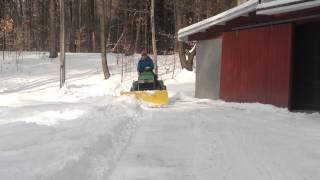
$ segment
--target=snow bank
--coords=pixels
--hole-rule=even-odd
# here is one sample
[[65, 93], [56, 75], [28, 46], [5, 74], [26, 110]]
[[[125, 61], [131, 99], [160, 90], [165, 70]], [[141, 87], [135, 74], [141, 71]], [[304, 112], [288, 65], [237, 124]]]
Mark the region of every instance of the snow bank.
[[189, 71], [185, 69], [181, 69], [183, 70], [176, 70], [174, 78], [166, 80], [165, 83], [169, 92], [170, 104], [174, 104], [177, 101], [190, 101], [194, 100], [195, 84], [195, 72], [193, 71]]
[[194, 83], [195, 81], [195, 71], [189, 71], [185, 69], [181, 69], [183, 70], [176, 70], [175, 77], [172, 79], [167, 80], [166, 82], [169, 84], [175, 84], [180, 83], [178, 84], [185, 83]]

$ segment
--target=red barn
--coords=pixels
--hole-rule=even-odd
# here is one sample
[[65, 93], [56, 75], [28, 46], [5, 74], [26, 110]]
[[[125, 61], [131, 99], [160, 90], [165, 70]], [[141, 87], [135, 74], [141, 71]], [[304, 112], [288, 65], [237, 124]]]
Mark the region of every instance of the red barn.
[[243, 4], [180, 30], [178, 34], [180, 41], [198, 41], [196, 75], [196, 97], [201, 98], [222, 99], [226, 101], [241, 102], [257, 102], [284, 107], [294, 110], [320, 110], [320, 0], [263, 0], [249, 0]]

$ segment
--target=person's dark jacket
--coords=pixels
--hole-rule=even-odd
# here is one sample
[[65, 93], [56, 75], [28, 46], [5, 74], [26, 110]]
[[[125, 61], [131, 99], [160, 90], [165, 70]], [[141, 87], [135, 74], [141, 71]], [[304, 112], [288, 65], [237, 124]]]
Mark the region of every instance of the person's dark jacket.
[[143, 59], [141, 58], [138, 63], [137, 69], [139, 73], [143, 72], [147, 66], [148, 67], [149, 67], [151, 71], [154, 69], [154, 64], [152, 59], [148, 56], [147, 55], [146, 59]]

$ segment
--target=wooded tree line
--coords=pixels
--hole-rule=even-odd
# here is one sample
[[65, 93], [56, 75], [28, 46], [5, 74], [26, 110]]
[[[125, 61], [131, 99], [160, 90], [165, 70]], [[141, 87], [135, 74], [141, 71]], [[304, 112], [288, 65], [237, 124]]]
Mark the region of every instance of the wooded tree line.
[[[65, 0], [66, 52], [101, 52], [101, 46], [106, 45], [106, 51], [120, 52], [129, 55], [139, 51], [145, 47], [151, 54], [153, 50], [152, 47], [151, 6], [151, 0]], [[56, 57], [59, 46], [59, 31], [60, 27], [59, 18], [60, 15], [59, 10], [60, 5], [59, 0], [0, 0], [0, 20], [4, 22], [13, 22], [13, 28], [9, 31], [2, 27], [0, 33], [1, 43], [1, 49], [5, 50], [50, 51], [50, 57]], [[158, 54], [170, 54], [175, 51], [179, 53], [182, 67], [189, 69], [192, 68], [192, 62], [186, 60], [185, 55], [192, 57], [194, 52], [185, 51], [193, 45], [177, 41], [177, 31], [181, 28], [214, 15], [236, 5], [236, 0], [155, 0], [154, 9], [155, 35], [157, 50]], [[105, 34], [101, 33], [101, 24], [104, 28]], [[100, 40], [102, 35], [105, 35], [102, 43]]]

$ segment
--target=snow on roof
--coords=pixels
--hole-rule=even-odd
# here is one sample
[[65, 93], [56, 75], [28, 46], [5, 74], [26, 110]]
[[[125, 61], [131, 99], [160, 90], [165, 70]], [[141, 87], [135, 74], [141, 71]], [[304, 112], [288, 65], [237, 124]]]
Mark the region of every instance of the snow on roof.
[[257, 7], [257, 14], [269, 15], [276, 14], [285, 13], [311, 8], [320, 6], [320, 0], [307, 0], [309, 1], [303, 0], [277, 0], [269, 2], [259, 4]]
[[188, 40], [188, 36], [199, 32], [203, 32], [209, 28], [216, 25], [225, 25], [226, 22], [230, 20], [234, 19], [243, 15], [246, 15], [251, 12], [255, 11], [257, 6], [259, 2], [259, 0], [250, 0], [238, 6], [223, 12], [215, 16], [206, 19], [181, 29], [178, 32], [178, 38], [180, 41], [184, 41]]
[[199, 32], [204, 32], [211, 27], [219, 25], [225, 25], [225, 23], [236, 18], [249, 14], [251, 12], [257, 11], [257, 14], [266, 15], [270, 15], [284, 13], [301, 10], [316, 7], [320, 7], [320, 0], [264, 0], [260, 5], [258, 0], [250, 0], [238, 6], [223, 12], [215, 16], [206, 19], [181, 29], [178, 32], [178, 41], [187, 41], [189, 36], [195, 34]]

